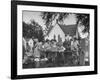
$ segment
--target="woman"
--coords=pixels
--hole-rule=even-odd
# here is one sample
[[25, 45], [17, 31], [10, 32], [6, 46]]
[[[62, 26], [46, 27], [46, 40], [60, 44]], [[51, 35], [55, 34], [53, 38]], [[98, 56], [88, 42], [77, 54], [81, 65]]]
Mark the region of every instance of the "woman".
[[37, 40], [34, 50], [34, 55], [33, 53], [35, 64], [36, 69], [37, 68], [40, 67], [40, 63], [41, 51], [42, 43], [40, 41], [40, 44]]

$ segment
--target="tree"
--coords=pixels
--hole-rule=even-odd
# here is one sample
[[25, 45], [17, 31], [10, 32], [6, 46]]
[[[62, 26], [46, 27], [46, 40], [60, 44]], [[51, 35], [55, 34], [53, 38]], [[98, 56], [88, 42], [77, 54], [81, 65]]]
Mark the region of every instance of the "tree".
[[83, 14], [71, 13], [67, 13], [53, 12], [42, 12], [41, 17], [42, 15], [42, 18], [44, 21], [47, 28], [51, 27], [53, 20], [55, 20], [55, 19], [59, 21], [59, 22], [63, 22], [65, 19], [65, 17], [66, 19], [69, 14], [75, 14], [77, 19], [76, 25], [77, 24], [78, 25], [80, 21], [81, 25], [84, 25], [85, 27], [86, 28], [82, 31], [85, 33], [85, 32], [89, 32], [89, 14]]
[[59, 22], [63, 22], [63, 20], [67, 17], [69, 13], [65, 13], [53, 12], [42, 12], [41, 16], [44, 21], [47, 28], [49, 28], [52, 24], [53, 20], [57, 19]]
[[37, 22], [36, 23], [33, 19], [30, 24], [25, 24], [27, 23], [23, 22], [23, 37], [30, 38], [34, 37], [35, 38], [36, 38], [40, 41], [44, 40], [43, 29], [42, 31], [42, 26], [40, 26]]
[[85, 30], [84, 28], [83, 33], [88, 32], [89, 32], [90, 27], [89, 22], [90, 22], [90, 18], [89, 14], [76, 14], [77, 20], [77, 24], [79, 24], [80, 22], [80, 24], [85, 26]]

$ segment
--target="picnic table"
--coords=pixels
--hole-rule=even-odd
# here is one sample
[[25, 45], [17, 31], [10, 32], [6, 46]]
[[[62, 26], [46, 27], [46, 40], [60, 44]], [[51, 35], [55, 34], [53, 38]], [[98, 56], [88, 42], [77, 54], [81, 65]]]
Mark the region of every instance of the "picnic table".
[[[62, 64], [63, 65], [67, 66], [65, 65], [70, 66], [72, 63], [72, 65], [76, 65], [78, 64], [74, 61], [78, 59], [79, 56], [79, 64], [79, 65], [83, 65], [84, 54], [83, 53], [82, 54], [80, 50], [80, 55], [78, 56], [74, 54], [77, 53], [72, 51], [73, 50], [66, 49], [66, 50], [62, 47], [63, 48], [56, 46], [58, 47], [52, 47], [42, 48], [40, 49], [41, 53], [40, 55], [47, 55], [44, 57], [40, 57], [39, 61], [40, 59], [40, 62], [46, 62], [51, 60], [53, 62], [50, 62], [54, 64], [57, 63], [59, 64], [59, 60]], [[34, 63], [34, 60], [37, 60], [33, 57], [30, 56], [34, 53], [33, 52], [29, 53], [31, 52], [27, 53], [29, 55], [27, 55]], [[46, 57], [47, 59], [48, 60], [45, 59]]]
[[43, 53], [45, 53], [47, 58], [50, 59], [55, 63], [56, 57], [57, 59], [58, 54], [62, 54], [61, 55], [63, 58], [64, 63], [65, 63], [64, 50], [64, 48], [54, 47], [50, 47], [48, 48], [44, 48], [44, 51], [43, 49], [41, 50], [45, 52]]

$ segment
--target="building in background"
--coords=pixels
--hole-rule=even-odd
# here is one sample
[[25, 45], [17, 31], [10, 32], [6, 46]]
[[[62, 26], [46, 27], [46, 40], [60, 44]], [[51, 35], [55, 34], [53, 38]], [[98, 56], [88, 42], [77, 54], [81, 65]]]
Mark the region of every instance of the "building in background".
[[58, 23], [56, 24], [49, 29], [45, 37], [45, 39], [49, 39], [50, 40], [55, 38], [58, 42], [58, 36], [60, 36], [60, 37], [64, 43], [65, 39], [65, 35], [69, 34], [71, 36], [77, 36], [77, 25], [76, 24], [68, 25], [63, 24], [63, 25]]

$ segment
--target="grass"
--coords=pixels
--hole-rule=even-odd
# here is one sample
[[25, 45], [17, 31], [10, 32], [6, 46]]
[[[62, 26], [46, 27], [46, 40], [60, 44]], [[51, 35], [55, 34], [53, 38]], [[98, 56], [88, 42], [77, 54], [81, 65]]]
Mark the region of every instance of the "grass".
[[[75, 58], [72, 58], [72, 53], [68, 52], [69, 53], [65, 53], [64, 56], [64, 57], [59, 53], [58, 52], [56, 59], [55, 57], [55, 61], [53, 61], [50, 59], [47, 61], [42, 61], [40, 62], [40, 66], [37, 68], [41, 68], [54, 67], [63, 67], [76, 66], [83, 66], [79, 64], [76, 64], [75, 62]], [[32, 68], [36, 68], [35, 62], [30, 60], [29, 61], [28, 59], [27, 64], [23, 64], [23, 68], [25, 69]], [[89, 62], [85, 62], [85, 66], [88, 66], [89, 64]]]

